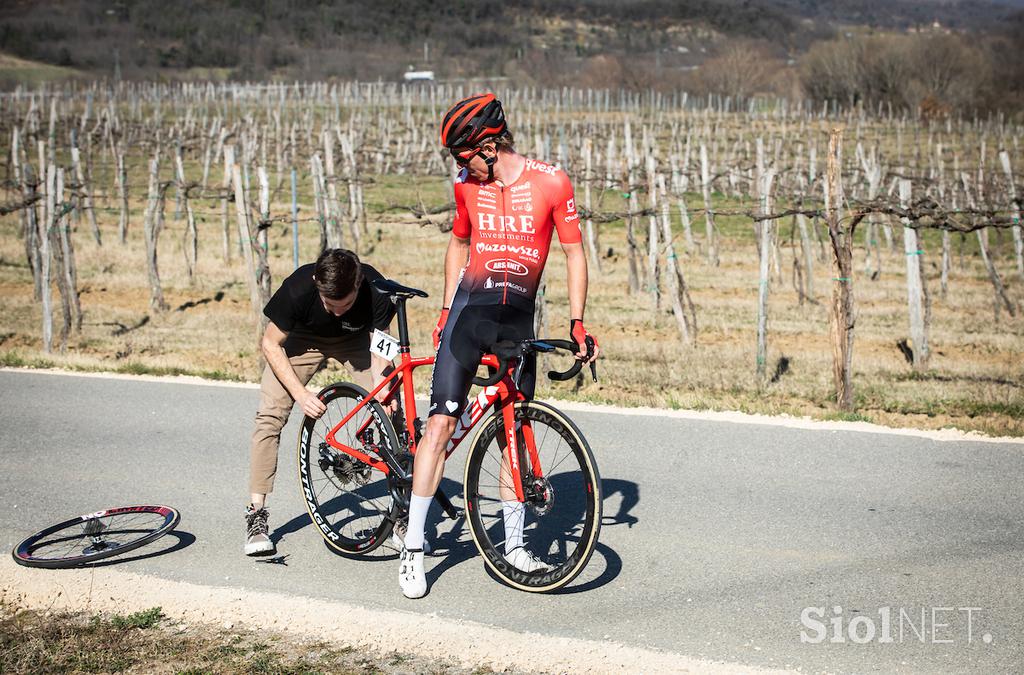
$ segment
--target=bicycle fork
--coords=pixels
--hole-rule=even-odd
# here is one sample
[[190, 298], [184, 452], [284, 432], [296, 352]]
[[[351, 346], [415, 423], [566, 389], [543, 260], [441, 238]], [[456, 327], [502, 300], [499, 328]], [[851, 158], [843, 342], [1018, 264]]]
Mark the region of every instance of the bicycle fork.
[[503, 435], [498, 439], [499, 447], [502, 451], [499, 491], [503, 500], [526, 502], [533, 501], [536, 497], [527, 486], [533, 484], [536, 479], [544, 479], [532, 427], [528, 420], [515, 421], [515, 403], [509, 402], [501, 407]]

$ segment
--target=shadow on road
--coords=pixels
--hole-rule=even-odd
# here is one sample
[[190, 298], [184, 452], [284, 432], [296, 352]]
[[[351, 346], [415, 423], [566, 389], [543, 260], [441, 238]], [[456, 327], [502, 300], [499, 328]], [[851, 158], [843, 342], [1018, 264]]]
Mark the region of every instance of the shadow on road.
[[[588, 564], [588, 570], [593, 568], [599, 556], [605, 558], [605, 569], [600, 575], [583, 583], [578, 583], [579, 577], [573, 584], [553, 592], [554, 595], [573, 594], [595, 590], [613, 581], [620, 573], [622, 569], [622, 558], [610, 547], [599, 542], [595, 546], [594, 554]], [[581, 576], [586, 577], [586, 569]]]
[[[446, 518], [435, 503], [431, 506], [425, 538], [434, 546], [430, 558], [442, 558], [428, 573], [429, 584], [433, 583], [449, 570], [479, 555], [476, 547], [467, 531], [464, 513], [454, 523]], [[639, 502], [639, 485], [632, 481], [605, 477], [602, 481], [603, 500], [605, 504], [619, 494], [618, 506], [614, 514], [603, 513], [602, 528], [625, 524], [630, 529], [640, 520], [630, 512]], [[598, 541], [587, 569], [592, 570], [604, 558], [604, 570], [595, 577], [559, 590], [555, 594], [573, 594], [597, 589], [614, 580], [622, 571], [622, 559], [612, 548]], [[355, 555], [343, 553], [323, 543], [330, 552], [340, 557], [371, 562], [397, 560], [397, 553], [389, 540], [370, 554]], [[275, 545], [289, 535], [312, 524], [308, 513], [302, 512], [275, 529], [271, 535]], [[441, 489], [449, 496], [461, 495], [462, 485], [447, 478], [442, 480]], [[487, 573], [497, 581], [497, 577], [488, 568]], [[591, 577], [585, 570], [581, 578]]]
[[629, 512], [639, 503], [639, 486], [635, 482], [618, 479], [602, 478], [603, 501], [606, 505], [612, 495], [621, 494], [621, 500], [616, 514], [610, 516], [606, 511], [602, 518], [602, 527], [624, 524], [631, 528], [640, 521]]

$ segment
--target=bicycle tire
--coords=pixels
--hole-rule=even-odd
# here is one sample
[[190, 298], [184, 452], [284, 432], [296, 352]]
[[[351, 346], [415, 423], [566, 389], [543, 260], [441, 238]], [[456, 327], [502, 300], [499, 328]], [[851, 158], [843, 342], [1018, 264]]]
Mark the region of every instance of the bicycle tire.
[[[171, 507], [156, 505], [143, 505], [108, 509], [72, 518], [35, 533], [21, 542], [12, 552], [12, 556], [18, 564], [30, 567], [51, 568], [68, 568], [75, 567], [131, 551], [149, 543], [172, 531], [180, 520], [180, 513]], [[58, 556], [46, 553], [52, 548], [63, 553]]]
[[[498, 491], [501, 445], [495, 438], [504, 438], [503, 421], [499, 410], [481, 428], [474, 439], [466, 465], [464, 485], [469, 528], [475, 544], [489, 569], [504, 583], [520, 590], [531, 592], [550, 592], [566, 585], [582, 572], [595, 549], [601, 525], [602, 493], [599, 472], [588, 443], [576, 425], [556, 408], [538, 401], [515, 403], [516, 420], [530, 422], [547, 483], [546, 513], [531, 510], [533, 523], [524, 526], [524, 547], [533, 555], [551, 565], [550, 570], [527, 573], [511, 567], [501, 550], [504, 532], [500, 498]], [[527, 474], [530, 464], [528, 454], [524, 450], [519, 462]], [[559, 460], [560, 449], [564, 444], [565, 451]], [[565, 464], [570, 455], [575, 462]], [[519, 430], [520, 448], [523, 434]]]
[[298, 464], [301, 492], [311, 519], [317, 530], [331, 548], [348, 555], [361, 555], [370, 553], [386, 541], [393, 528], [398, 507], [390, 495], [387, 477], [382, 471], [361, 463], [348, 463], [345, 469], [337, 469], [335, 464], [324, 467], [321, 462], [321, 449], [333, 459], [348, 462], [347, 456], [326, 445], [326, 434], [366, 398], [365, 413], [354, 416], [335, 436], [348, 446], [367, 450], [366, 445], [355, 438], [357, 427], [367, 422], [374, 431], [374, 441], [380, 440], [393, 455], [398, 453], [399, 444], [395, 430], [382, 406], [368, 395], [366, 390], [352, 383], [336, 383], [324, 388], [318, 395], [328, 410], [318, 419], [305, 416], [299, 433]]

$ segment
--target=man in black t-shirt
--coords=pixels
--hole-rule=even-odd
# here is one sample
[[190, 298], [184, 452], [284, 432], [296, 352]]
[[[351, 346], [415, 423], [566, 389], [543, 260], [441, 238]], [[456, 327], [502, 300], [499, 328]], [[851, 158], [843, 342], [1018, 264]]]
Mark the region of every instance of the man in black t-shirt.
[[305, 385], [329, 357], [348, 365], [357, 384], [371, 391], [382, 379], [382, 372], [391, 362], [369, 352], [370, 336], [374, 328], [386, 331], [396, 310], [389, 297], [373, 288], [370, 282], [384, 277], [372, 267], [361, 263], [355, 253], [344, 249], [328, 249], [323, 252], [315, 263], [302, 266], [284, 281], [263, 310], [269, 321], [260, 346], [268, 364], [261, 379], [260, 400], [251, 447], [250, 464], [250, 485], [251, 501], [246, 514], [247, 526], [246, 555], [273, 552], [274, 546], [268, 535], [266, 497], [272, 490], [277, 467], [280, 434], [296, 402], [305, 415], [318, 418], [327, 408]]

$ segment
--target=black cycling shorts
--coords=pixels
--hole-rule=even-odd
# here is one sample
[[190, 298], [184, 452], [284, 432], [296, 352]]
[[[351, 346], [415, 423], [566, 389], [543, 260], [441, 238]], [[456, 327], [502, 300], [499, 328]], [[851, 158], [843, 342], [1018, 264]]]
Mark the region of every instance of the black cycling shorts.
[[[461, 416], [466, 404], [472, 378], [476, 375], [482, 356], [490, 351], [494, 344], [501, 341], [520, 341], [534, 338], [534, 314], [508, 305], [494, 304], [471, 305], [469, 294], [460, 289], [454, 297], [447, 321], [441, 335], [433, 372], [428, 416], [442, 414], [457, 418]], [[536, 382], [536, 356], [531, 354], [524, 365], [518, 389], [527, 400], [533, 398]]]

